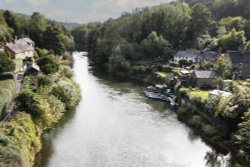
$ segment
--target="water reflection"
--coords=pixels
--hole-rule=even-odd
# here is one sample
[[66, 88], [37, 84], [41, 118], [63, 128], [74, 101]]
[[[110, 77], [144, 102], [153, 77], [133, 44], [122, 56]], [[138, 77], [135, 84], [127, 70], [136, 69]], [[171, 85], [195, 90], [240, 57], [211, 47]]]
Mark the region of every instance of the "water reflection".
[[206, 166], [209, 167], [226, 167], [231, 166], [230, 158], [229, 154], [228, 156], [221, 155], [223, 154], [217, 153], [217, 152], [213, 150], [214, 151], [211, 151], [207, 152], [205, 158], [206, 162]]
[[223, 161], [219, 155], [215, 155], [212, 149], [203, 142], [201, 138], [193, 134], [188, 127], [178, 121], [177, 116], [173, 111], [169, 110], [166, 104], [162, 102], [147, 99], [142, 95], [140, 87], [131, 83], [111, 81], [106, 79], [94, 76], [88, 69], [88, 62], [86, 58], [80, 58], [75, 54], [75, 65], [74, 70], [76, 75], [75, 79], [80, 84], [83, 89], [82, 94], [83, 98], [75, 114], [73, 114], [66, 119], [53, 130], [44, 136], [44, 148], [39, 159], [36, 167], [202, 167], [215, 165]]

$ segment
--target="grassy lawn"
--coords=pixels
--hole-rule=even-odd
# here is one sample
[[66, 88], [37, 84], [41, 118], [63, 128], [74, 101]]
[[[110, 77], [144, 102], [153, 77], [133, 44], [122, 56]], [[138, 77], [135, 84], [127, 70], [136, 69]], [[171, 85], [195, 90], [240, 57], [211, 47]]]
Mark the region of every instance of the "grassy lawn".
[[15, 87], [15, 81], [12, 79], [9, 79], [5, 80], [0, 80], [0, 115], [2, 114], [3, 110], [5, 107], [11, 100], [13, 96], [13, 94]]
[[192, 90], [188, 88], [181, 88], [180, 91], [184, 93], [188, 96], [190, 100], [195, 101], [207, 101], [209, 96], [209, 92], [211, 91], [207, 90], [206, 91], [204, 90]]
[[16, 72], [20, 71], [21, 67], [22, 69], [23, 63], [22, 59], [15, 59], [14, 61], [16, 65], [16, 67], [15, 72]]
[[205, 91], [199, 90], [197, 91], [191, 91], [189, 94], [191, 101], [192, 99], [201, 98], [203, 100], [207, 100], [209, 96], [209, 91]]

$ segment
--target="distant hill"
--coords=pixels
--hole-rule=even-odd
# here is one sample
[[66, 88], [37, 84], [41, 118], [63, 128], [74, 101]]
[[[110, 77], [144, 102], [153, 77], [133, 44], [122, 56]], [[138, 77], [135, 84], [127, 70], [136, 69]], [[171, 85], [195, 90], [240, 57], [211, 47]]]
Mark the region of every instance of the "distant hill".
[[56, 22], [64, 26], [68, 29], [71, 29], [80, 25], [79, 23], [71, 22]]

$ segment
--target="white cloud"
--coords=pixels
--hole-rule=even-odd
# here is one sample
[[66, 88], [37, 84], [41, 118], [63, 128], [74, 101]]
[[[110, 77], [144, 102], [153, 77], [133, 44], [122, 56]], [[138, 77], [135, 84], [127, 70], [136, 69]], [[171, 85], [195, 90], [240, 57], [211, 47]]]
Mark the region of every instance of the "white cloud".
[[48, 4], [48, 1], [50, 0], [26, 0], [27, 2], [35, 6], [43, 5]]

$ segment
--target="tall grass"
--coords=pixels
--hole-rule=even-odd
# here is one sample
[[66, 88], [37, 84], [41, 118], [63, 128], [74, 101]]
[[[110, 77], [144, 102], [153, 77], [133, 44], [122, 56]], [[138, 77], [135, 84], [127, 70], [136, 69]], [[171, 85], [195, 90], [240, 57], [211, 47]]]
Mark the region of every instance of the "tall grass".
[[8, 105], [11, 101], [12, 100], [15, 89], [15, 83], [14, 79], [7, 79], [5, 80], [0, 80], [0, 115], [2, 115], [2, 114]]

